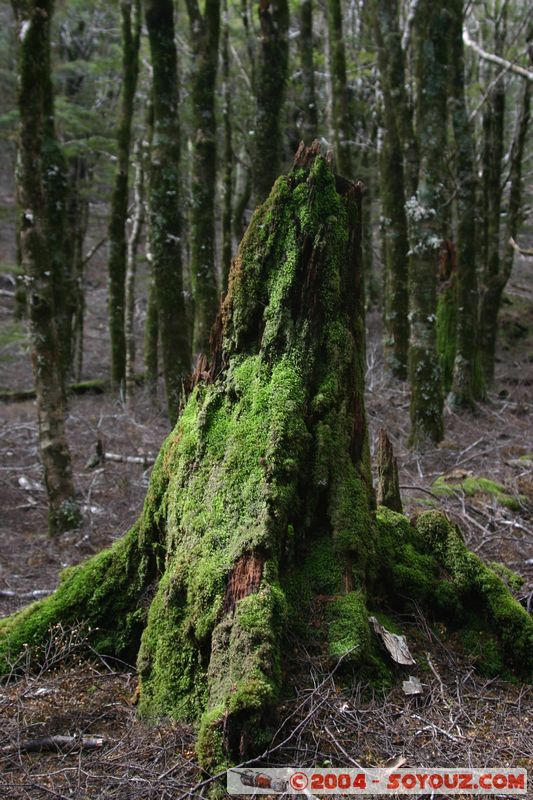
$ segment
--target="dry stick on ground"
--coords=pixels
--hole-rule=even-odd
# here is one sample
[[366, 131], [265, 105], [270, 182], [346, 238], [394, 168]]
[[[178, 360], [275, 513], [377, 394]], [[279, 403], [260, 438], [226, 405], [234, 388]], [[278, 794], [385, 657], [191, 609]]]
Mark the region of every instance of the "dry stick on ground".
[[0, 752], [6, 754], [17, 752], [23, 753], [52, 752], [61, 752], [65, 750], [73, 751], [74, 750], [101, 748], [107, 740], [103, 737], [88, 737], [84, 736], [80, 737], [63, 735], [52, 735], [25, 741], [15, 745], [11, 745], [0, 748]]

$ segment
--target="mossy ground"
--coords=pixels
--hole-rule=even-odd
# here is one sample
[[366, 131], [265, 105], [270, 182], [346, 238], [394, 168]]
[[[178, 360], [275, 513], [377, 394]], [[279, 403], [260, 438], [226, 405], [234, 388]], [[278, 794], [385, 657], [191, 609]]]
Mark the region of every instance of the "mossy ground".
[[436, 494], [444, 496], [461, 492], [470, 497], [477, 495], [488, 495], [492, 497], [500, 504], [512, 510], [519, 510], [521, 502], [525, 499], [510, 494], [506, 488], [501, 484], [488, 478], [473, 476], [467, 476], [460, 480], [448, 479], [445, 475], [437, 477], [432, 486], [432, 491]]
[[25, 341], [27, 335], [24, 323], [19, 320], [13, 320], [8, 324], [3, 326], [0, 332], [0, 362], [12, 361], [18, 357], [15, 351], [18, 345]]

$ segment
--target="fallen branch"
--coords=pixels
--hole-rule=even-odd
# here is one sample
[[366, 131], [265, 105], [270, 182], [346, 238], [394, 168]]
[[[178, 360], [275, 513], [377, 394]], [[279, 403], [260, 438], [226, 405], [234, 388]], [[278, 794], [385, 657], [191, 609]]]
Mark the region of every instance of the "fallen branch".
[[86, 469], [92, 469], [102, 464], [107, 461], [122, 463], [142, 464], [145, 468], [151, 466], [155, 463], [155, 458], [151, 455], [141, 455], [133, 456], [104, 451], [102, 440], [98, 439], [95, 443], [93, 455], [89, 459], [86, 464]]
[[104, 452], [103, 457], [103, 461], [111, 461], [123, 463], [128, 463], [141, 464], [146, 467], [153, 465], [156, 459], [152, 456], [142, 455], [144, 456], [130, 456], [108, 452]]
[[85, 256], [83, 259], [81, 266], [84, 268], [93, 257], [100, 248], [108, 241], [108, 237], [106, 236], [93, 246]]
[[533, 72], [519, 65], [509, 61], [501, 57], [486, 51], [479, 45], [471, 39], [466, 27], [463, 31], [463, 40], [465, 45], [474, 50], [482, 59], [506, 68], [511, 71], [530, 81], [533, 81]]
[[59, 735], [54, 735], [33, 739], [0, 748], [0, 752], [5, 753], [15, 753], [22, 752], [26, 753], [45, 752], [61, 752], [66, 749], [73, 751], [101, 748], [106, 741], [104, 737], [82, 737]]
[[[69, 384], [67, 389], [68, 393], [77, 395], [92, 394], [103, 394], [111, 388], [111, 382], [107, 379], [93, 379]], [[20, 402], [35, 399], [36, 395], [35, 388], [20, 390], [0, 389], [0, 402], [4, 402], [8, 403], [15, 402]], [[144, 382], [144, 374], [137, 374], [135, 377], [135, 383], [141, 386]]]
[[533, 257], [533, 249], [529, 248], [523, 248], [515, 241], [513, 237], [510, 237], [508, 242], [511, 247], [519, 254], [526, 257]]
[[29, 599], [37, 599], [43, 597], [48, 596], [55, 591], [52, 589], [38, 589], [27, 592], [16, 592], [12, 590], [0, 590], [0, 597], [6, 598]]

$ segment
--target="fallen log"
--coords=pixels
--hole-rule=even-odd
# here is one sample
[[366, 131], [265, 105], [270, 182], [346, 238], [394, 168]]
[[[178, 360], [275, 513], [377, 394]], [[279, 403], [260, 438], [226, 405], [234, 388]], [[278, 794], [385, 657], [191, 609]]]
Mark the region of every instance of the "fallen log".
[[[111, 388], [111, 382], [107, 379], [93, 379], [69, 384], [67, 391], [70, 394], [80, 395], [89, 394], [103, 394]], [[34, 388], [18, 390], [14, 390], [5, 388], [7, 389], [0, 389], [0, 401], [8, 403], [25, 401], [35, 399], [36, 395]], [[136, 374], [135, 379], [136, 385], [144, 385], [144, 374]]]

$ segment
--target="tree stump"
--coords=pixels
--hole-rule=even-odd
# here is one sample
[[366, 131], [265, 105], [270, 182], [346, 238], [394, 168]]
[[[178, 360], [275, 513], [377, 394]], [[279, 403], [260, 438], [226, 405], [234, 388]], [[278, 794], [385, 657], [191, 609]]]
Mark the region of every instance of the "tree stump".
[[394, 455], [392, 445], [384, 428], [380, 428], [378, 436], [377, 461], [377, 472], [378, 476], [377, 491], [377, 503], [401, 514], [402, 506], [399, 484], [397, 461]]

